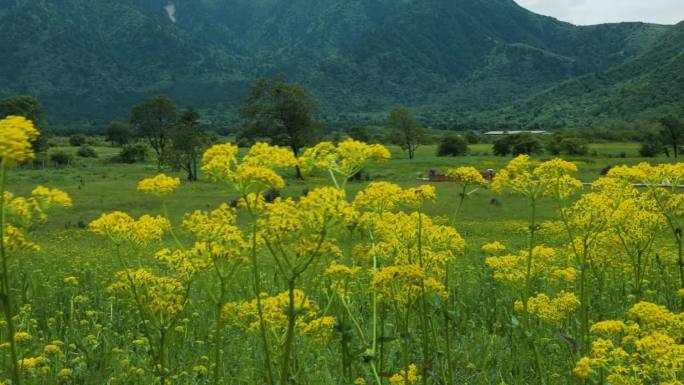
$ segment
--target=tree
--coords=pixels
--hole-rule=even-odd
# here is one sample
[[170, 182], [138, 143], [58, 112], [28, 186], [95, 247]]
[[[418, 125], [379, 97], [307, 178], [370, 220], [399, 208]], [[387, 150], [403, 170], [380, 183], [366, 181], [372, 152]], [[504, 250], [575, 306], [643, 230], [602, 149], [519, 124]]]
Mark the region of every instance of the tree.
[[668, 115], [661, 118], [659, 121], [662, 127], [660, 133], [664, 144], [671, 147], [675, 158], [677, 158], [679, 153], [679, 148], [684, 140], [684, 123], [678, 118], [673, 115]]
[[511, 151], [514, 156], [517, 156], [523, 154], [533, 155], [534, 154], [539, 154], [543, 152], [543, 145], [540, 139], [532, 134], [526, 133], [512, 135], [508, 138], [511, 140]]
[[40, 102], [32, 96], [20, 95], [22, 96], [11, 96], [0, 100], [0, 119], [10, 115], [22, 116], [33, 122], [36, 127], [41, 128], [45, 125], [43, 108]]
[[465, 132], [464, 137], [468, 143], [469, 144], [476, 144], [480, 142], [480, 136], [472, 130], [469, 130]]
[[107, 141], [113, 146], [121, 147], [131, 142], [132, 137], [132, 133], [130, 128], [127, 124], [120, 122], [111, 122], [107, 127], [105, 131], [105, 136]]
[[362, 142], [368, 143], [371, 141], [371, 137], [367, 128], [362, 126], [354, 126], [348, 130], [348, 135], [353, 139]]
[[504, 156], [511, 154], [515, 156], [523, 154], [528, 154], [530, 155], [542, 153], [544, 148], [543, 144], [539, 138], [529, 133], [519, 133], [521, 134], [508, 135], [496, 140], [493, 149], [495, 155]]
[[0, 119], [10, 115], [21, 116], [32, 121], [40, 133], [39, 137], [32, 142], [32, 146], [35, 151], [39, 153], [46, 151], [49, 147], [47, 139], [49, 136], [48, 128], [44, 118], [44, 112], [42, 104], [35, 97], [24, 95], [12, 96], [0, 99]]
[[133, 107], [132, 112], [131, 123], [136, 129], [137, 135], [147, 139], [150, 145], [157, 155], [158, 163], [158, 167], [160, 170], [164, 156], [164, 151], [167, 149], [169, 133], [176, 124], [178, 119], [178, 109], [175, 103], [165, 95], [150, 98]]
[[468, 148], [468, 143], [465, 138], [459, 135], [452, 134], [448, 134], [443, 136], [439, 143], [437, 151], [437, 156], [441, 157], [448, 156], [463, 156], [467, 154]]
[[498, 139], [493, 142], [493, 151], [494, 155], [499, 156], [508, 156], [511, 152], [511, 142], [508, 136], [503, 137]]
[[389, 137], [391, 142], [400, 146], [403, 150], [407, 151], [410, 159], [414, 159], [416, 150], [420, 144], [426, 143], [426, 134], [424, 129], [420, 123], [414, 118], [412, 113], [407, 107], [395, 107], [390, 113], [386, 125], [389, 131]]
[[169, 133], [169, 138], [171, 142], [169, 149], [165, 154], [164, 162], [175, 168], [186, 170], [188, 181], [198, 181], [198, 176], [197, 167], [199, 159], [203, 151], [210, 143], [211, 139], [207, 132], [200, 127], [198, 122], [199, 118], [199, 114], [191, 107], [181, 114], [178, 122]]
[[560, 143], [560, 147], [563, 153], [567, 155], [584, 155], [588, 154], [589, 150], [588, 145], [585, 140], [578, 138], [564, 138]]
[[[647, 131], [644, 135], [639, 151], [640, 156], [649, 158], [658, 156], [661, 153], [665, 152], [664, 150], [666, 149], [663, 143], [661, 134], [651, 131]], [[667, 152], [669, 157], [669, 149]]]
[[69, 144], [74, 147], [79, 147], [88, 143], [88, 138], [83, 134], [76, 134], [69, 137]]
[[[313, 113], [318, 102], [309, 96], [301, 85], [287, 82], [283, 74], [279, 74], [274, 79], [260, 78], [251, 86], [250, 93], [246, 99], [240, 111], [240, 115], [245, 121], [245, 126], [239, 134], [241, 140], [247, 139], [268, 138], [272, 144], [289, 147], [297, 157], [305, 146], [313, 145], [317, 139], [318, 133], [322, 125], [314, 118]], [[297, 167], [297, 176], [301, 179], [301, 172]]]

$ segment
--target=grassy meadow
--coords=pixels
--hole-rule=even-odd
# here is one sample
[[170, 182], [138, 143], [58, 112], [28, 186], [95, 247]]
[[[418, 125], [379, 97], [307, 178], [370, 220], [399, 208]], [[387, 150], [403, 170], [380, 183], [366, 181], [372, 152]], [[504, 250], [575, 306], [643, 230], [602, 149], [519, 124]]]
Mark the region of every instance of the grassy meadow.
[[[417, 174], [469, 166], [480, 170], [504, 168], [512, 159], [492, 156], [491, 144], [471, 145], [468, 157], [437, 157], [435, 146], [421, 146], [412, 161], [399, 148], [389, 147], [392, 159], [383, 163], [372, 162], [364, 168], [364, 181], [350, 181], [346, 187], [348, 201], [373, 182], [391, 182], [406, 190], [430, 183], [435, 187], [437, 200], [427, 200], [414, 214], [394, 223], [396, 230], [378, 229], [368, 232], [339, 228], [329, 235], [335, 240], [335, 259], [324, 253], [289, 280], [287, 267], [275, 266], [283, 261], [270, 258], [267, 245], [260, 242], [258, 255], [235, 264], [197, 274], [183, 299], [165, 283], [139, 282], [116, 272], [147, 268], [185, 284], [185, 276], [154, 259], [157, 250], [193, 244], [197, 236], [182, 228], [183, 216], [196, 210], [210, 211], [240, 198], [239, 194], [201, 173], [199, 182], [185, 183], [183, 173], [165, 169], [166, 174], [184, 180], [165, 200], [174, 234], [167, 231], [160, 242], [118, 246], [88, 230], [88, 225], [106, 212], [123, 211], [134, 217], [164, 214], [160, 198], [136, 190], [139, 181], [159, 174], [156, 163], [120, 164], [111, 161], [119, 149], [94, 145], [98, 159], [77, 158], [69, 168], [14, 167], [10, 171], [6, 188], [14, 194], [28, 196], [37, 184], [65, 191], [73, 200], [72, 208], [49, 211], [49, 221], [28, 226], [27, 237], [41, 247], [40, 251], [17, 251], [9, 266], [15, 329], [30, 335], [17, 343], [23, 384], [430, 384], [676, 384], [683, 380], [681, 354], [653, 368], [651, 356], [618, 359], [592, 356], [590, 325], [610, 318], [627, 322], [634, 305], [646, 300], [681, 312], [676, 294], [679, 283], [676, 254], [664, 219], [637, 236], [610, 224], [590, 230], [602, 241], [586, 246], [606, 261], [578, 265], [563, 235], [536, 224], [560, 219], [555, 201], [545, 198], [535, 202], [535, 224], [530, 228], [531, 201], [509, 189], [501, 195], [482, 187], [466, 198], [453, 226], [465, 243], [442, 250], [439, 245], [457, 240], [448, 223], [459, 204], [462, 185], [454, 182], [433, 183], [417, 180]], [[590, 155], [567, 159], [580, 169], [574, 176], [586, 184], [598, 180], [607, 166], [670, 162], [669, 158], [639, 159], [637, 143], [602, 143], [590, 145]], [[381, 234], [399, 244], [413, 236], [418, 241], [406, 243], [409, 266], [414, 266], [419, 255], [425, 275], [408, 289], [402, 286], [401, 269], [395, 272], [396, 283], [378, 284], [368, 257], [377, 245], [392, 246]], [[482, 246], [497, 241], [524, 263], [532, 229], [534, 243], [555, 250], [550, 270], [542, 274], [528, 268], [526, 280], [495, 278], [497, 274], [524, 274], [525, 269], [517, 265], [502, 273], [487, 258], [503, 257], [501, 250], [482, 251]], [[316, 188], [332, 185], [326, 172], [316, 171], [299, 181], [290, 169], [278, 172], [286, 178], [282, 196], [297, 199]], [[571, 311], [556, 303], [546, 304], [564, 317], [540, 317], [532, 308], [536, 294], [560, 295], [575, 292], [579, 301]], [[337, 280], [327, 273], [332, 260], [363, 269], [356, 279]], [[0, 384], [11, 384], [11, 361], [7, 343], [0, 352]], [[246, 209], [238, 209], [236, 223], [248, 242], [253, 221]], [[148, 303], [164, 302], [165, 294], [183, 303], [167, 314]], [[276, 296], [295, 285], [308, 295], [290, 303]], [[657, 324], [674, 333], [684, 327], [681, 313]], [[453, 256], [443, 267], [423, 267], [433, 254]], [[425, 288], [434, 273], [448, 295]], [[308, 331], [320, 323], [330, 322], [326, 337]], [[569, 207], [591, 188], [584, 186], [565, 202]], [[260, 328], [259, 306], [273, 323]], [[255, 279], [265, 296], [254, 306]], [[630, 376], [612, 368], [618, 365], [636, 370]], [[378, 264], [380, 271], [400, 266], [386, 261]], [[562, 281], [556, 273], [570, 269], [572, 278]], [[660, 348], [682, 345], [675, 339], [660, 343]], [[49, 151], [77, 152], [75, 147], [60, 146]], [[643, 334], [632, 338], [653, 337], [641, 320]], [[645, 260], [633, 269], [634, 254]], [[390, 292], [407, 298], [389, 301]], [[533, 160], [543, 162], [553, 158], [545, 154]], [[645, 216], [641, 210], [624, 220]], [[316, 232], [295, 234], [303, 240]], [[614, 234], [630, 238], [616, 243]], [[0, 328], [4, 341], [8, 330]], [[583, 232], [580, 224], [571, 231]]]

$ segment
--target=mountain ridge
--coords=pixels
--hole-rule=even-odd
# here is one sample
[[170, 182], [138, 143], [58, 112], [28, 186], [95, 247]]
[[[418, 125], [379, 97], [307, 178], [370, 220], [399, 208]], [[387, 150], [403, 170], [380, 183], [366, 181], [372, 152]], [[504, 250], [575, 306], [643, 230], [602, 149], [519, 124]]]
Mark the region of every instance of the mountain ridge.
[[[115, 2], [100, 0], [0, 0], [0, 51], [6, 59], [0, 63], [0, 96], [31, 93], [44, 102], [49, 120], [58, 125], [101, 125], [111, 119], [126, 119], [131, 105], [147, 96], [165, 92], [184, 105], [195, 105], [213, 126], [237, 125], [236, 112], [251, 82], [259, 76], [285, 72], [290, 79], [303, 83], [321, 103], [320, 114], [327, 121], [381, 121], [386, 110], [403, 103], [414, 108], [426, 122], [466, 121], [475, 118], [497, 122], [511, 113], [504, 108], [573, 78], [604, 72], [644, 52], [674, 27], [640, 23], [626, 23], [579, 27], [527, 11], [511, 0], [320, 0], [313, 3], [303, 0], [199, 0], [193, 1], [123, 0]], [[165, 8], [171, 4], [175, 7], [175, 21], [171, 20]]]

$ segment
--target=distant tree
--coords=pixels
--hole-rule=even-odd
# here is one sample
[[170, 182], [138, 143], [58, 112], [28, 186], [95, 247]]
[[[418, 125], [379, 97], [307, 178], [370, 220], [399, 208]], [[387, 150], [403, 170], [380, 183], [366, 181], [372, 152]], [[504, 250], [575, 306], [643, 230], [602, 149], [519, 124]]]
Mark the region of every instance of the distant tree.
[[548, 137], [546, 141], [545, 146], [546, 151], [553, 155], [560, 155], [563, 150], [561, 144], [565, 138], [563, 134], [557, 132], [552, 135]]
[[448, 134], [442, 137], [438, 145], [437, 156], [441, 157], [450, 156], [463, 156], [467, 154], [468, 148], [468, 144], [465, 138], [459, 135], [453, 134]]
[[494, 155], [499, 156], [506, 156], [510, 154], [512, 145], [510, 140], [508, 136], [505, 136], [498, 139], [493, 142], [493, 151]]
[[588, 154], [589, 150], [588, 144], [585, 140], [578, 138], [564, 138], [560, 143], [560, 147], [563, 153], [567, 155], [584, 155]]
[[137, 143], [130, 145], [124, 145], [119, 154], [117, 155], [116, 160], [122, 163], [127, 163], [129, 164], [146, 161], [148, 154], [148, 148], [146, 144], [142, 143]]
[[121, 147], [129, 143], [132, 139], [132, 133], [130, 128], [127, 124], [120, 122], [111, 122], [107, 127], [105, 131], [105, 136], [107, 141], [111, 143], [112, 146], [116, 146]]
[[53, 153], [50, 156], [50, 161], [57, 167], [64, 167], [68, 166], [71, 162], [73, 157], [65, 152], [61, 151]]
[[660, 133], [649, 131], [644, 134], [639, 151], [640, 156], [649, 158], [658, 156], [659, 154], [663, 153], [666, 148], [663, 143]]
[[[247, 139], [268, 138], [272, 144], [289, 147], [297, 157], [304, 147], [314, 144], [317, 139], [319, 130], [323, 126], [314, 118], [313, 113], [318, 102], [309, 96], [301, 85], [287, 82], [283, 74], [279, 74], [274, 79], [260, 78], [251, 86], [250, 93], [246, 99], [240, 111], [240, 115], [246, 122], [244, 129], [239, 133], [240, 140], [244, 142]], [[297, 167], [297, 176], [301, 179], [301, 172]]]
[[465, 132], [464, 137], [466, 140], [468, 144], [476, 144], [480, 142], [480, 136], [473, 131], [469, 130]]
[[351, 138], [355, 140], [363, 142], [368, 143], [371, 141], [371, 137], [367, 128], [362, 126], [354, 126], [348, 130], [348, 133]]
[[660, 133], [664, 144], [671, 147], [675, 158], [677, 158], [679, 153], [679, 148], [684, 141], [684, 122], [673, 115], [668, 115], [661, 118], [659, 121], [662, 127]]
[[390, 113], [387, 121], [386, 126], [389, 131], [389, 138], [392, 143], [400, 146], [403, 150], [407, 151], [410, 159], [414, 159], [416, 150], [420, 144], [424, 144], [427, 139], [425, 130], [419, 122], [414, 117], [411, 111], [405, 107], [395, 107]]
[[88, 139], [84, 134], [76, 134], [69, 137], [69, 144], [74, 147], [79, 147], [84, 145], [87, 143]]
[[500, 156], [505, 156], [511, 154], [515, 156], [523, 154], [533, 155], [542, 153], [544, 149], [544, 146], [541, 140], [536, 136], [529, 133], [518, 133], [520, 134], [508, 135], [496, 140], [493, 147], [494, 154]]
[[33, 141], [32, 145], [34, 150], [39, 153], [46, 151], [49, 147], [48, 141], [49, 133], [47, 125], [44, 118], [44, 112], [42, 104], [35, 98], [31, 96], [21, 95], [19, 96], [12, 96], [0, 99], [0, 119], [11, 115], [22, 116], [32, 121], [40, 133], [39, 137]]
[[524, 154], [532, 155], [537, 154], [543, 153], [544, 146], [541, 141], [538, 137], [528, 133], [523, 133], [519, 134], [512, 135], [508, 138], [511, 142], [511, 152], [513, 156]]
[[169, 138], [171, 142], [169, 149], [165, 154], [165, 162], [175, 168], [183, 170], [187, 172], [187, 181], [198, 181], [198, 165], [199, 159], [203, 151], [211, 143], [211, 138], [206, 131], [201, 128], [198, 123], [199, 115], [192, 107], [190, 107], [181, 114], [178, 123], [169, 131]]
[[149, 144], [157, 155], [158, 163], [158, 168], [161, 169], [164, 153], [167, 147], [169, 140], [169, 133], [176, 124], [178, 119], [178, 109], [176, 105], [169, 97], [161, 95], [150, 98], [133, 107], [132, 112], [131, 121], [132, 125], [136, 128], [136, 132], [139, 137], [146, 138]]
[[42, 105], [38, 100], [31, 96], [10, 96], [0, 100], [0, 119], [10, 115], [22, 116], [32, 121], [38, 127], [44, 126], [44, 113]]
[[77, 156], [84, 158], [97, 158], [98, 156], [97, 152], [95, 151], [93, 147], [86, 145], [81, 145], [77, 151]]

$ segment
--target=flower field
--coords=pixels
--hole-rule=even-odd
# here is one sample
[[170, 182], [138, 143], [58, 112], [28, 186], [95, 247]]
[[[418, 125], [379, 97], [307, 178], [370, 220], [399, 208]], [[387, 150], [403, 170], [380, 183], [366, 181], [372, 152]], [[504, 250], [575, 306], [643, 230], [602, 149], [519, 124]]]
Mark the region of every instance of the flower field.
[[[178, 213], [176, 194], [186, 186], [177, 177], [153, 173], [138, 181], [136, 194], [146, 197], [147, 205], [101, 210], [96, 199], [82, 203], [46, 182], [28, 189], [25, 179], [12, 179], [20, 164], [34, 157], [30, 142], [38, 134], [29, 121], [14, 116], [0, 121], [1, 270], [0, 281], [0, 384], [425, 384], [684, 384], [684, 265], [682, 251], [684, 216], [684, 164], [617, 166], [587, 188], [578, 180], [578, 164], [560, 159], [537, 161], [521, 155], [502, 167], [490, 183], [476, 168], [465, 166], [447, 170], [451, 196], [440, 196], [443, 187], [375, 180], [360, 185], [350, 180], [360, 171], [390, 161], [388, 148], [349, 140], [338, 143], [322, 142], [297, 157], [289, 150], [258, 142], [244, 154], [233, 144], [214, 145], [203, 154], [202, 173], [212, 184], [198, 184], [191, 190], [195, 200], [181, 204], [200, 208]], [[75, 209], [99, 212], [79, 229], [48, 228], [51, 218]], [[286, 177], [296, 167], [318, 182], [298, 194], [288, 190]], [[488, 200], [512, 202], [517, 220], [499, 220]], [[216, 204], [202, 198], [206, 187], [226, 198]], [[275, 198], [266, 193], [276, 188], [291, 193]], [[465, 217], [474, 210], [481, 214], [477, 221]]]

